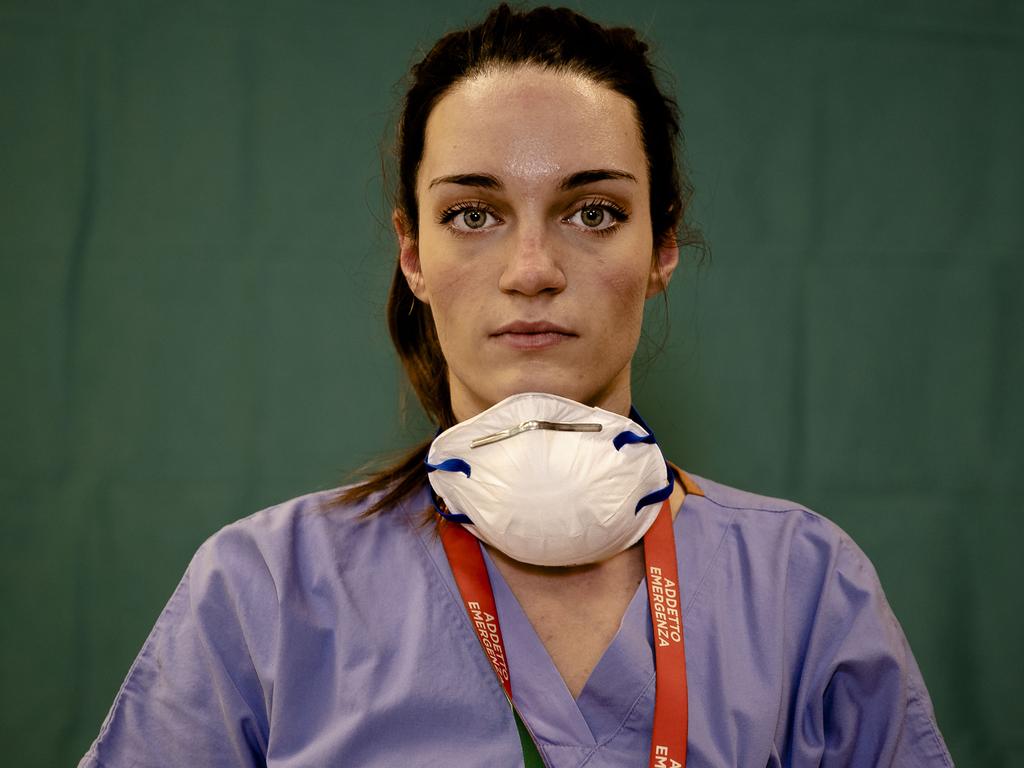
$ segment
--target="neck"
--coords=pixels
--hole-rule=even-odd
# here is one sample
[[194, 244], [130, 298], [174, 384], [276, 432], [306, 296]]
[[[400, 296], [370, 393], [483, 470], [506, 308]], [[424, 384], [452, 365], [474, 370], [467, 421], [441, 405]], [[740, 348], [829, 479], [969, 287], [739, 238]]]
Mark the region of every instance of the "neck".
[[[602, 562], [582, 566], [560, 567], [544, 567], [521, 563], [492, 548], [488, 548], [500, 572], [525, 613], [572, 696], [577, 699], [594, 668], [612, 641], [630, 602], [644, 578], [646, 567], [643, 547], [638, 544]], [[669, 505], [674, 518], [683, 502], [685, 492], [680, 482], [675, 486]]]

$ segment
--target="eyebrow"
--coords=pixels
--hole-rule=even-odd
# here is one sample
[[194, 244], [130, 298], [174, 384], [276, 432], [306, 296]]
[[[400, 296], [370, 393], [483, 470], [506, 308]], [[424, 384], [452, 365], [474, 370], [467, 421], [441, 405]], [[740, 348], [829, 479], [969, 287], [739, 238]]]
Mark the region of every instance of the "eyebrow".
[[[600, 181], [611, 180], [625, 180], [636, 182], [636, 177], [628, 172], [612, 169], [591, 169], [574, 173], [562, 179], [559, 183], [558, 187], [560, 191], [566, 191]], [[443, 184], [452, 184], [487, 189], [499, 190], [503, 188], [502, 182], [494, 175], [482, 173], [467, 173], [450, 175], [438, 177], [431, 181], [428, 188]]]
[[439, 177], [432, 180], [427, 188], [431, 188], [441, 184], [452, 184], [490, 189], [501, 189], [502, 185], [498, 178], [490, 174], [476, 173], [471, 173], [467, 174], [458, 174]]
[[595, 182], [607, 180], [625, 180], [636, 182], [636, 177], [628, 172], [611, 169], [596, 169], [592, 170], [586, 170], [575, 173], [562, 180], [559, 186], [559, 190], [566, 191]]

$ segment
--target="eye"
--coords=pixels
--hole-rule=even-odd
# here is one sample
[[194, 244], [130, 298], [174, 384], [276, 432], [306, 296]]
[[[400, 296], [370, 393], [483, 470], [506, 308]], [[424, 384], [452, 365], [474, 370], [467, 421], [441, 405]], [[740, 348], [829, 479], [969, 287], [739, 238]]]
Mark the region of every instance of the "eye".
[[624, 210], [618, 206], [606, 201], [594, 201], [586, 203], [576, 210], [577, 211], [565, 220], [583, 229], [602, 233], [612, 229], [629, 217]]
[[488, 229], [500, 223], [500, 218], [489, 208], [479, 203], [466, 201], [452, 206], [441, 213], [437, 223], [446, 225], [456, 233], [466, 233]]
[[475, 229], [482, 228], [486, 223], [487, 213], [478, 209], [471, 209], [462, 212], [458, 218], [461, 219], [461, 223], [471, 229]]
[[588, 227], [595, 228], [600, 228], [603, 223], [605, 223], [606, 217], [610, 219], [602, 208], [591, 206], [580, 210], [580, 216], [582, 223]]

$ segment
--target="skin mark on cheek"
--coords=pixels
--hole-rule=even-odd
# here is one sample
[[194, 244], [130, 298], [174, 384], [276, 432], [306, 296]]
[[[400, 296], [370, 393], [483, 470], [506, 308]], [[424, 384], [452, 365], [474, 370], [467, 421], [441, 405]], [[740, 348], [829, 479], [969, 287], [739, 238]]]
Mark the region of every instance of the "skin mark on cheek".
[[634, 269], [624, 269], [607, 274], [602, 281], [610, 294], [619, 298], [623, 306], [629, 306], [642, 303], [646, 295], [648, 272], [640, 272]]

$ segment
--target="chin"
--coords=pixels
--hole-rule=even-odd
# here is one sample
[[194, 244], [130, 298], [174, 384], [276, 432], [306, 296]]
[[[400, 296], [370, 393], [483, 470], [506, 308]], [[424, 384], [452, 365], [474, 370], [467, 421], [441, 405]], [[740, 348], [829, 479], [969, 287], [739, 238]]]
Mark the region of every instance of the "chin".
[[538, 392], [555, 395], [576, 401], [588, 405], [592, 405], [601, 399], [599, 394], [601, 390], [597, 388], [581, 386], [579, 382], [568, 381], [563, 377], [539, 376], [522, 376], [497, 389], [495, 403], [513, 395], [529, 392]]
[[467, 379], [453, 377], [453, 402], [460, 420], [486, 409], [513, 395], [531, 392], [538, 392], [560, 396], [590, 406], [597, 406], [610, 410], [621, 411], [623, 406], [628, 412], [629, 400], [629, 380], [628, 366], [623, 372], [624, 376], [613, 376], [608, 380], [599, 380], [594, 370], [588, 370], [589, 376], [581, 376], [578, 366], [563, 368], [550, 367], [543, 369], [524, 370], [524, 366], [510, 366], [506, 368], [495, 366], [478, 376]]

